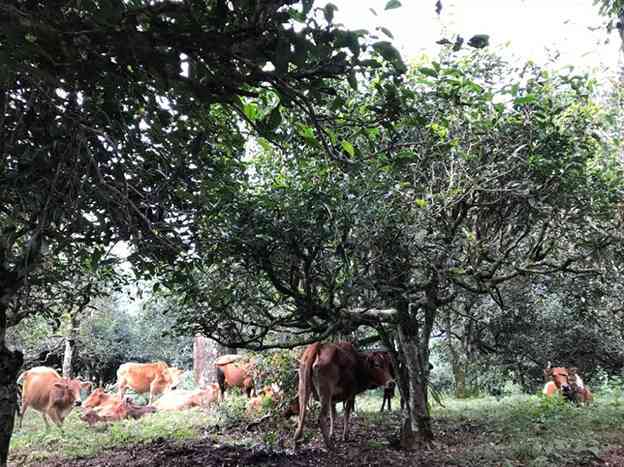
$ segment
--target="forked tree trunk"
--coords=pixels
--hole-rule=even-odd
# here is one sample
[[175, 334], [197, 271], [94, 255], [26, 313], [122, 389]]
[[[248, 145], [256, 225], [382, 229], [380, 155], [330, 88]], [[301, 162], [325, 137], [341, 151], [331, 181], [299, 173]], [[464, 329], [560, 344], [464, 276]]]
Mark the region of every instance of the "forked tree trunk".
[[17, 408], [17, 386], [16, 381], [23, 362], [23, 357], [20, 351], [10, 352], [5, 345], [6, 323], [6, 317], [5, 310], [0, 303], [0, 467], [6, 467], [10, 442], [13, 429], [15, 416]]

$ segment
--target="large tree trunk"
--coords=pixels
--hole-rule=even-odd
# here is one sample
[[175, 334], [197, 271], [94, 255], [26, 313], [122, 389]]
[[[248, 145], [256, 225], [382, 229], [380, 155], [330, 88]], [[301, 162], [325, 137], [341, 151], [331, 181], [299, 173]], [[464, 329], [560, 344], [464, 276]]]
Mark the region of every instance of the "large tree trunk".
[[16, 351], [12, 352], [6, 348], [5, 344], [6, 326], [6, 311], [3, 305], [0, 303], [0, 467], [6, 467], [10, 441], [13, 429], [15, 416], [17, 408], [17, 387], [16, 380], [23, 362], [23, 357], [20, 351]]
[[418, 320], [410, 313], [400, 313], [402, 318], [398, 326], [398, 351], [402, 366], [399, 372], [399, 386], [403, 400], [400, 440], [402, 448], [411, 450], [420, 447], [421, 443], [430, 443], [433, 439], [433, 433], [429, 409], [427, 388], [429, 375], [428, 346], [433, 310], [428, 310], [426, 314], [426, 324], [419, 331]]
[[455, 397], [459, 399], [464, 399], [466, 396], [466, 374], [465, 361], [453, 345], [452, 341], [452, 337], [449, 332], [447, 344], [449, 352], [449, 357], [455, 384]]
[[452, 369], [454, 377], [455, 385], [455, 397], [458, 399], [464, 399], [466, 396], [466, 381], [465, 379], [466, 375], [466, 371], [464, 367], [458, 362], [452, 365]]
[[193, 366], [194, 378], [196, 382], [200, 387], [204, 387], [209, 384], [217, 382], [216, 372], [213, 363], [220, 355], [236, 353], [236, 349], [223, 346], [212, 340], [198, 334], [194, 337], [193, 348]]

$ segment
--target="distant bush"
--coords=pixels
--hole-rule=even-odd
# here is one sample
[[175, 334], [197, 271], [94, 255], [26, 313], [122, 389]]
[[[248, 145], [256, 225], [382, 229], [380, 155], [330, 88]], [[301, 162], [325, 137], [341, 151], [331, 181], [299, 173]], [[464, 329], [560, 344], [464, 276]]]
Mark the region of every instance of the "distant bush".
[[278, 409], [292, 400], [296, 396], [298, 384], [298, 372], [300, 351], [294, 350], [278, 350], [274, 351], [266, 351], [255, 355], [255, 366], [253, 372], [254, 381], [258, 390], [276, 383], [283, 393], [283, 397], [277, 402]]
[[194, 378], [193, 371], [187, 370], [181, 375], [179, 384], [176, 389], [187, 390], [193, 390], [199, 388]]
[[624, 376], [620, 375], [609, 375], [606, 370], [599, 368], [595, 372], [591, 380], [585, 382], [594, 393], [599, 393], [602, 395], [614, 397], [621, 397], [624, 390]]
[[248, 399], [239, 392], [233, 390], [228, 392], [228, 396], [217, 405], [215, 413], [219, 426], [220, 425], [227, 427], [236, 426], [247, 419], [247, 409]]

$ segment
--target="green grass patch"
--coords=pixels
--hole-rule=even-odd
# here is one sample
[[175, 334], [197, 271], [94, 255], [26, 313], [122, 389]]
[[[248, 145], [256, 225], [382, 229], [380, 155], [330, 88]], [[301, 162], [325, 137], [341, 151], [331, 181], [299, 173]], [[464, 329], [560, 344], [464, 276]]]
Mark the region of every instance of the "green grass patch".
[[[421, 462], [426, 462], [431, 454], [431, 465], [441, 462], [451, 465], [474, 466], [549, 466], [590, 464], [609, 449], [624, 446], [624, 404], [619, 392], [606, 392], [598, 395], [590, 406], [576, 406], [557, 398], [550, 399], [534, 395], [514, 395], [499, 399], [488, 397], [459, 400], [448, 398], [443, 400], [444, 408], [433, 402], [432, 411], [436, 447], [429, 453], [420, 451]], [[294, 429], [293, 423], [279, 418], [264, 422], [253, 431], [246, 428], [253, 418], [245, 413], [246, 397], [233, 395], [211, 412], [196, 410], [152, 414], [136, 421], [128, 420], [112, 424], [90, 427], [79, 419], [79, 411], [74, 411], [66, 421], [63, 434], [55, 426], [47, 430], [39, 414], [31, 411], [24, 420], [24, 428], [15, 432], [11, 443], [10, 460], [12, 466], [23, 466], [55, 457], [62, 458], [91, 457], [107, 449], [122, 448], [162, 439], [174, 442], [209, 436], [215, 443], [248, 448], [257, 445], [272, 447], [289, 446]], [[395, 399], [393, 412], [380, 414], [381, 391], [371, 391], [358, 398], [351, 432], [358, 445], [348, 444], [343, 449], [365, 449], [383, 458], [393, 454], [388, 440], [397, 436], [400, 423], [399, 400]], [[317, 411], [312, 409], [304, 434], [304, 444], [321, 447], [321, 437], [316, 423]], [[337, 434], [342, 432], [342, 404], [338, 404]]]
[[79, 419], [80, 411], [74, 410], [64, 422], [62, 431], [53, 424], [47, 430], [40, 413], [30, 410], [25, 416], [22, 430], [16, 429], [12, 436], [9, 461], [14, 465], [19, 466], [32, 462], [45, 460], [51, 457], [71, 458], [92, 456], [104, 450], [108, 449], [128, 446], [163, 438], [175, 441], [198, 438], [204, 428], [215, 423], [215, 415], [196, 409], [180, 412], [167, 412], [151, 414], [137, 420], [125, 420], [109, 424], [99, 424], [91, 427]]

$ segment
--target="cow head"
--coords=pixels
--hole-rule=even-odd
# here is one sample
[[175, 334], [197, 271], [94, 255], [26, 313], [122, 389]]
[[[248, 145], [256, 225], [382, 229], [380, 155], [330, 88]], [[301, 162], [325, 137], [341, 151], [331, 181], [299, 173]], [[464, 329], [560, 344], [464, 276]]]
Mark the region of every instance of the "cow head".
[[183, 369], [179, 369], [175, 367], [169, 367], [167, 371], [168, 371], [169, 378], [171, 382], [168, 389], [173, 390], [177, 388], [177, 387], [180, 383], [181, 377], [184, 372], [184, 370]]
[[544, 370], [544, 375], [547, 380], [552, 380], [555, 384], [557, 388], [561, 390], [564, 395], [571, 390], [569, 379], [570, 377], [568, 369], [564, 367], [549, 367]]
[[83, 403], [82, 406], [84, 409], [88, 409], [100, 406], [109, 396], [102, 388], [97, 388], [91, 393]]
[[57, 401], [62, 401], [66, 405], [71, 405], [80, 406], [82, 401], [81, 392], [81, 388], [82, 382], [76, 379], [63, 378], [54, 383], [53, 388], [52, 398]]
[[383, 387], [386, 389], [393, 390], [396, 384], [394, 377], [394, 372], [390, 357], [386, 353], [380, 352], [373, 352], [366, 355], [366, 360], [369, 368], [370, 388]]

